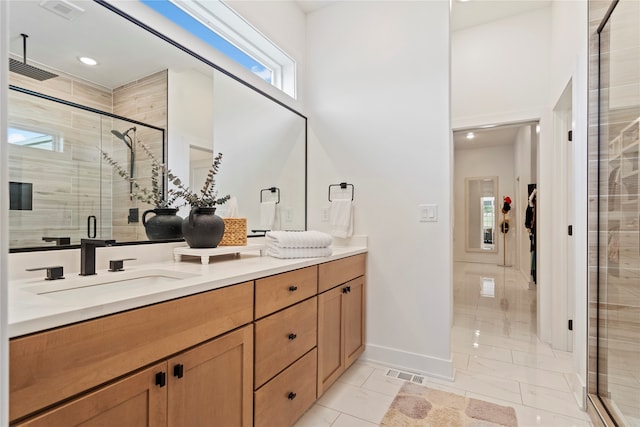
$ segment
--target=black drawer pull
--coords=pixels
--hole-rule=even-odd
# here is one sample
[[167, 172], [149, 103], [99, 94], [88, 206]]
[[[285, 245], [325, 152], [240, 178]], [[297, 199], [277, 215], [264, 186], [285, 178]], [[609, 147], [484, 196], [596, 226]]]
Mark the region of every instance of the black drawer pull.
[[293, 285], [289, 287], [289, 291], [292, 292], [296, 291], [298, 288], [297, 286]]
[[289, 341], [290, 340], [293, 340], [297, 338], [297, 335], [294, 333], [290, 333], [288, 336]]
[[184, 367], [182, 364], [178, 364], [174, 366], [174, 376], [178, 378], [182, 378], [183, 376], [184, 371]]
[[288, 395], [288, 399], [290, 400], [294, 400], [296, 397], [297, 396], [295, 392], [290, 392]]
[[164, 387], [166, 384], [166, 373], [164, 372], [157, 372], [155, 378], [155, 384], [161, 387]]
[[343, 288], [342, 292], [345, 294], [349, 293], [350, 290], [348, 286], [347, 286]]

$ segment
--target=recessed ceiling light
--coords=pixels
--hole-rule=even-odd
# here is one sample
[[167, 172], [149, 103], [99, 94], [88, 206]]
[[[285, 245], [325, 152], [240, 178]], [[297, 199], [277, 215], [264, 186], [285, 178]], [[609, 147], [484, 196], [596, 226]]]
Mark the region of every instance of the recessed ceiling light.
[[94, 59], [89, 57], [78, 57], [79, 61], [80, 61], [86, 65], [93, 66], [97, 65], [98, 62]]
[[469, 139], [473, 139], [475, 138], [475, 134], [473, 132], [469, 132], [466, 134], [466, 138]]

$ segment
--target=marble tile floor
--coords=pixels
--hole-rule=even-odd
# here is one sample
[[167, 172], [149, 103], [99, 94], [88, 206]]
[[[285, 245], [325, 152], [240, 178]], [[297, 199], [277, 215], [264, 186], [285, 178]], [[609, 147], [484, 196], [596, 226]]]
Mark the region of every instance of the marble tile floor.
[[[454, 324], [452, 332], [452, 350], [455, 370], [455, 382], [426, 377], [426, 386], [513, 407], [517, 414], [519, 427], [535, 426], [556, 427], [591, 426], [588, 416], [578, 408], [569, 387], [569, 376], [572, 370], [572, 354], [551, 349], [549, 345], [540, 342], [535, 334], [536, 316], [536, 292], [523, 275], [514, 269], [484, 264], [454, 263]], [[296, 424], [295, 427], [377, 427], [404, 381], [387, 377], [387, 367], [359, 360], [346, 372], [337, 381]]]

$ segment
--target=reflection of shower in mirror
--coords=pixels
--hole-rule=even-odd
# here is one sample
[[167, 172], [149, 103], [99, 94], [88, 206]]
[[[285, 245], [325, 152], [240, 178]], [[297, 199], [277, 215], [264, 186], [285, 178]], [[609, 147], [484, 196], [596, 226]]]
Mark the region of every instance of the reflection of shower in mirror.
[[[134, 177], [135, 151], [135, 138], [136, 126], [130, 128], [123, 133], [116, 130], [111, 130], [111, 133], [126, 144], [129, 149], [130, 157], [130, 178], [133, 179]], [[131, 181], [130, 186], [130, 198], [132, 198], [133, 188], [133, 184]], [[128, 134], [133, 130], [133, 138]]]

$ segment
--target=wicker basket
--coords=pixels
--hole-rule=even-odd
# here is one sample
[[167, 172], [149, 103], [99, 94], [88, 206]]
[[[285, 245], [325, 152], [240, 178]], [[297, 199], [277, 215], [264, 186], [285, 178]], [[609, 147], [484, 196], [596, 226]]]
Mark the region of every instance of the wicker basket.
[[225, 226], [223, 237], [218, 246], [243, 246], [247, 245], [247, 229], [246, 218], [223, 218]]

